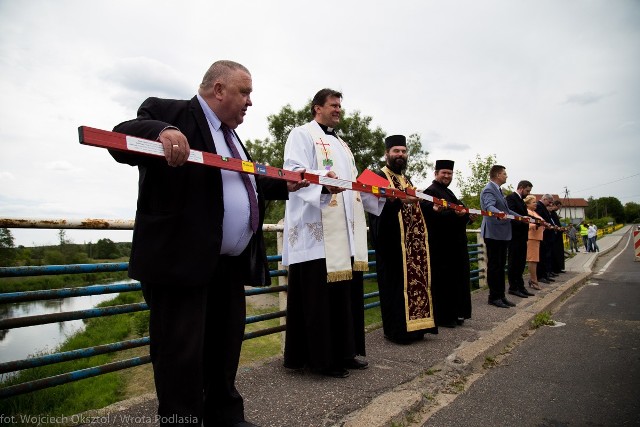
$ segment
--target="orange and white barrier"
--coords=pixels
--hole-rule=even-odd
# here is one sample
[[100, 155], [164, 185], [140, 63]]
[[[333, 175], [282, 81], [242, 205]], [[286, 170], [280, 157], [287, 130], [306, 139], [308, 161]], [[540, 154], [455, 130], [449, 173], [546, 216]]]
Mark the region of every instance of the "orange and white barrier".
[[640, 261], [640, 229], [638, 229], [633, 231], [634, 243], [635, 257], [635, 261]]
[[[520, 216], [503, 213], [497, 213], [476, 209], [471, 209], [461, 205], [454, 204], [410, 188], [403, 191], [393, 188], [368, 184], [359, 181], [355, 182], [307, 173], [301, 173], [234, 158], [223, 157], [216, 154], [191, 149], [187, 162], [200, 164], [221, 169], [256, 175], [264, 175], [271, 178], [294, 182], [299, 182], [304, 179], [308, 180], [311, 184], [334, 186], [348, 190], [352, 190], [401, 199], [411, 196], [451, 209], [468, 213], [535, 224], [539, 224], [540, 220], [526, 216]], [[80, 125], [78, 129], [81, 144], [122, 151], [130, 151], [149, 156], [164, 157], [164, 152], [161, 143], [114, 132], [107, 131]], [[560, 229], [552, 226], [546, 225], [554, 229]]]

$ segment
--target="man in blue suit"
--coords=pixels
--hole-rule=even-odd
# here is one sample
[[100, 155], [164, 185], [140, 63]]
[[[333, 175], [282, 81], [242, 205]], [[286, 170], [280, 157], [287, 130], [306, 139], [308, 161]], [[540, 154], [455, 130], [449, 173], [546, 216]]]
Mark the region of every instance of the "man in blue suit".
[[[488, 300], [489, 304], [501, 308], [508, 308], [516, 305], [505, 298], [505, 269], [508, 246], [512, 236], [512, 231], [510, 220], [492, 216], [483, 216], [481, 228], [481, 235], [484, 239], [487, 257], [487, 279], [490, 292]], [[490, 180], [482, 191], [480, 197], [481, 209], [493, 213], [519, 215], [510, 210], [500, 187], [507, 182], [506, 168], [501, 165], [493, 165], [490, 170]]]

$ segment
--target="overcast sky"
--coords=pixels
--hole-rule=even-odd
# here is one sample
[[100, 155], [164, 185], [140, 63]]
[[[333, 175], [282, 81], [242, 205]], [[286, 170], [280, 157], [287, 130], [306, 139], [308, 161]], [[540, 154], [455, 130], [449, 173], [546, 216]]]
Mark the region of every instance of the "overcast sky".
[[[349, 112], [359, 110], [387, 133], [420, 134], [431, 159], [453, 159], [463, 175], [469, 175], [468, 161], [493, 154], [507, 169], [511, 185], [524, 178], [533, 182], [535, 193], [569, 194], [578, 198], [615, 196], [623, 203], [640, 201], [640, 6], [639, 0], [553, 0], [329, 1], [319, 2], [246, 0], [242, 1], [0, 1], [0, 145], [0, 217], [133, 219], [137, 192], [137, 169], [116, 163], [104, 149], [79, 145], [76, 127], [84, 125], [110, 130], [116, 123], [135, 117], [138, 105], [148, 96], [192, 98], [207, 67], [217, 59], [232, 59], [249, 67], [253, 78], [253, 104], [238, 131], [243, 140], [268, 137], [267, 117], [287, 104], [300, 109], [318, 90], [327, 86], [344, 92], [343, 107]], [[13, 230], [17, 245], [57, 243], [57, 230]], [[75, 231], [67, 233], [76, 243], [107, 237], [117, 241], [129, 240], [130, 233]]]

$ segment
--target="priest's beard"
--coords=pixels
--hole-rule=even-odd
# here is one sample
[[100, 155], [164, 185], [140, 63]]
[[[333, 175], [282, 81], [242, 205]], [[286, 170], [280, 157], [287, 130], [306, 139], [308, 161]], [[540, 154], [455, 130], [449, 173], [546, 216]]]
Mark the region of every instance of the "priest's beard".
[[389, 158], [387, 161], [387, 167], [393, 172], [397, 174], [401, 175], [406, 168], [406, 161], [404, 158], [400, 157], [396, 157], [394, 158]]

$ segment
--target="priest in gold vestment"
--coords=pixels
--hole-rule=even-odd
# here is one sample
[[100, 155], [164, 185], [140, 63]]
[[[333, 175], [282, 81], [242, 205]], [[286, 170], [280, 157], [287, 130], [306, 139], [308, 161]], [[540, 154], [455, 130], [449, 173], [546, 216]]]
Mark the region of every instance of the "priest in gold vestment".
[[[379, 216], [370, 214], [370, 231], [376, 254], [376, 267], [380, 297], [384, 334], [387, 339], [398, 344], [407, 344], [422, 339], [425, 333], [437, 333], [433, 312], [430, 285], [430, 262], [427, 227], [425, 217], [417, 198], [412, 197], [407, 199], [388, 200]], [[385, 149], [386, 166], [377, 174], [388, 180], [390, 186], [402, 190], [413, 186], [403, 172], [406, 167], [408, 157], [405, 137], [401, 135], [393, 135], [385, 138]]]

